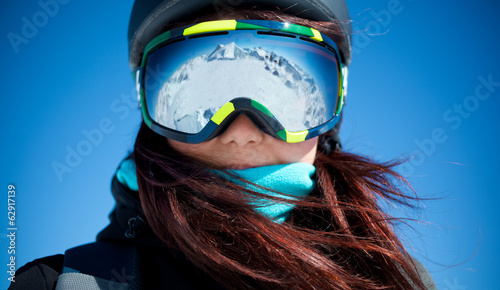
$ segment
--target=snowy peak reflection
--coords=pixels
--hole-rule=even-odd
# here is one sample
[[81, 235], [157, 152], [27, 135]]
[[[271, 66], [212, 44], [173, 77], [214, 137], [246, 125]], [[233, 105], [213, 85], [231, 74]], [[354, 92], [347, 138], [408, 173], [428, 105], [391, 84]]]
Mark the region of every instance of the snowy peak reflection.
[[208, 57], [207, 61], [221, 60], [223, 59], [228, 60], [232, 60], [245, 57], [245, 51], [237, 46], [233, 41], [232, 43], [225, 45], [219, 44], [216, 48]]
[[[247, 49], [242, 49], [233, 42], [226, 45], [219, 44], [215, 50], [208, 56], [207, 61], [222, 60], [232, 60], [246, 58], [255, 58], [266, 63], [265, 69], [272, 72], [276, 76], [287, 74], [291, 75], [294, 81], [301, 81], [303, 78], [301, 73], [283, 57], [277, 55], [273, 52], [269, 52], [261, 48]], [[305, 79], [312, 84], [315, 82], [310, 78]], [[281, 66], [285, 69], [280, 69]]]
[[170, 128], [189, 133], [197, 133], [209, 122], [211, 118], [220, 107], [232, 99], [239, 97], [250, 98], [265, 105], [289, 131], [299, 131], [316, 126], [326, 121], [325, 102], [313, 78], [290, 60], [262, 48], [240, 48], [233, 42], [225, 45], [219, 43], [210, 54], [197, 57], [189, 60], [180, 66], [164, 84], [158, 95], [155, 115], [156, 121]]

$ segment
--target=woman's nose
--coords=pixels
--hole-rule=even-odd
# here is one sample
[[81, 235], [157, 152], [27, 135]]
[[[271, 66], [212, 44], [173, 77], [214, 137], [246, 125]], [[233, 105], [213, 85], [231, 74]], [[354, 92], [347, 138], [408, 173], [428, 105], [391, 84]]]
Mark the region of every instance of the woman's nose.
[[235, 119], [223, 133], [219, 136], [220, 140], [223, 144], [228, 144], [232, 142], [236, 143], [239, 146], [244, 146], [248, 144], [255, 144], [259, 143], [263, 140], [264, 136], [262, 131], [254, 125], [254, 124], [246, 115], [242, 114]]

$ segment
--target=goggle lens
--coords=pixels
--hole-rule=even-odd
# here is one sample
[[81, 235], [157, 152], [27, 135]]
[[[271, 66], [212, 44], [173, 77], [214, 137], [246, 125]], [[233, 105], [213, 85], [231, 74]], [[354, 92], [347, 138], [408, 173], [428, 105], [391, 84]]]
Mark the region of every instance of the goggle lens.
[[[320, 126], [335, 118], [340, 99], [342, 79], [338, 54], [328, 46], [298, 36], [254, 30], [237, 30], [191, 36], [187, 38], [175, 39], [160, 45], [147, 56], [143, 84], [146, 109], [152, 121], [168, 129], [187, 134], [198, 134], [212, 121], [220, 117], [220, 110], [227, 110], [228, 101], [242, 98], [254, 101], [254, 107], [272, 116], [289, 132], [299, 132]], [[228, 116], [223, 111], [222, 116]]]

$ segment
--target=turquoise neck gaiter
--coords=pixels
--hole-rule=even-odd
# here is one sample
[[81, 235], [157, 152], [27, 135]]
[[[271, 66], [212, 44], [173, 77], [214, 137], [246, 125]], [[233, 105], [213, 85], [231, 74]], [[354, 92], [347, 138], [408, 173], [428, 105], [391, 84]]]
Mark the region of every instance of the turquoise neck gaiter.
[[136, 173], [136, 167], [135, 162], [131, 159], [125, 159], [121, 164], [116, 174], [116, 176], [119, 182], [130, 189], [134, 191], [138, 191], [139, 190], [137, 178]]
[[[248, 181], [268, 189], [295, 196], [299, 198], [305, 197], [311, 193], [315, 186], [315, 182], [312, 178], [316, 170], [313, 165], [304, 163], [287, 164], [275, 165], [252, 168], [241, 170], [231, 170], [231, 172]], [[278, 223], [282, 223], [290, 216], [291, 212], [295, 206], [294, 204], [283, 203], [268, 199], [259, 199], [254, 203], [256, 211], [265, 216]], [[247, 189], [272, 196], [290, 199], [291, 197], [263, 189], [257, 187], [248, 183], [243, 183], [234, 177], [222, 174], [224, 178], [228, 179], [236, 184], [244, 186]]]
[[[263, 187], [300, 198], [307, 196], [312, 192], [315, 186], [315, 182], [312, 178], [316, 170], [313, 165], [304, 163], [293, 163], [291, 164], [274, 165], [252, 168], [241, 170], [231, 170], [231, 172], [248, 181]], [[254, 203], [256, 211], [265, 216], [278, 223], [283, 223], [290, 215], [295, 205], [267, 199], [259, 199]], [[123, 161], [116, 175], [120, 183], [135, 191], [138, 191], [138, 187], [134, 161], [130, 159]], [[263, 189], [257, 187], [248, 183], [244, 183], [236, 178], [220, 172], [221, 171], [215, 171], [228, 180], [244, 187], [250, 190], [269, 195], [289, 199], [293, 197], [287, 196]]]

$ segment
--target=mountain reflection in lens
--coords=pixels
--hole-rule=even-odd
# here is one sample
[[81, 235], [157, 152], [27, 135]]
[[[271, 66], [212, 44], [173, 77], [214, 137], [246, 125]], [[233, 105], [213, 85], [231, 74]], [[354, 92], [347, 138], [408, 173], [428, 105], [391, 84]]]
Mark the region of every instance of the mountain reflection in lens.
[[[312, 75], [296, 63], [305, 53], [303, 49], [285, 46], [287, 58], [273, 48], [276, 42], [263, 43], [258, 47], [240, 48], [232, 38], [226, 42], [221, 37], [205, 54], [193, 49], [182, 56], [185, 60], [177, 66], [158, 89], [146, 92], [148, 107], [153, 120], [168, 128], [182, 132], [194, 134], [199, 133], [222, 106], [234, 98], [246, 98], [254, 100], [265, 106], [287, 130], [293, 132], [305, 130], [321, 125], [332, 118], [335, 104], [326, 104], [327, 100], [332, 99], [330, 91], [326, 97], [325, 91], [337, 89], [337, 84], [332, 84], [327, 88], [314, 80], [325, 75]], [[334, 57], [317, 56], [315, 61], [311, 61], [311, 66], [319, 67], [317, 74], [336, 74], [336, 63]], [[152, 64], [173, 62], [164, 66], [174, 66], [173, 60], [157, 57], [152, 53], [149, 59]], [[169, 49], [178, 53], [182, 49], [174, 47], [179, 43], [173, 43]], [[336, 81], [335, 75], [331, 78]], [[178, 45], [186, 45], [182, 42]], [[328, 67], [328, 71], [322, 67]]]

